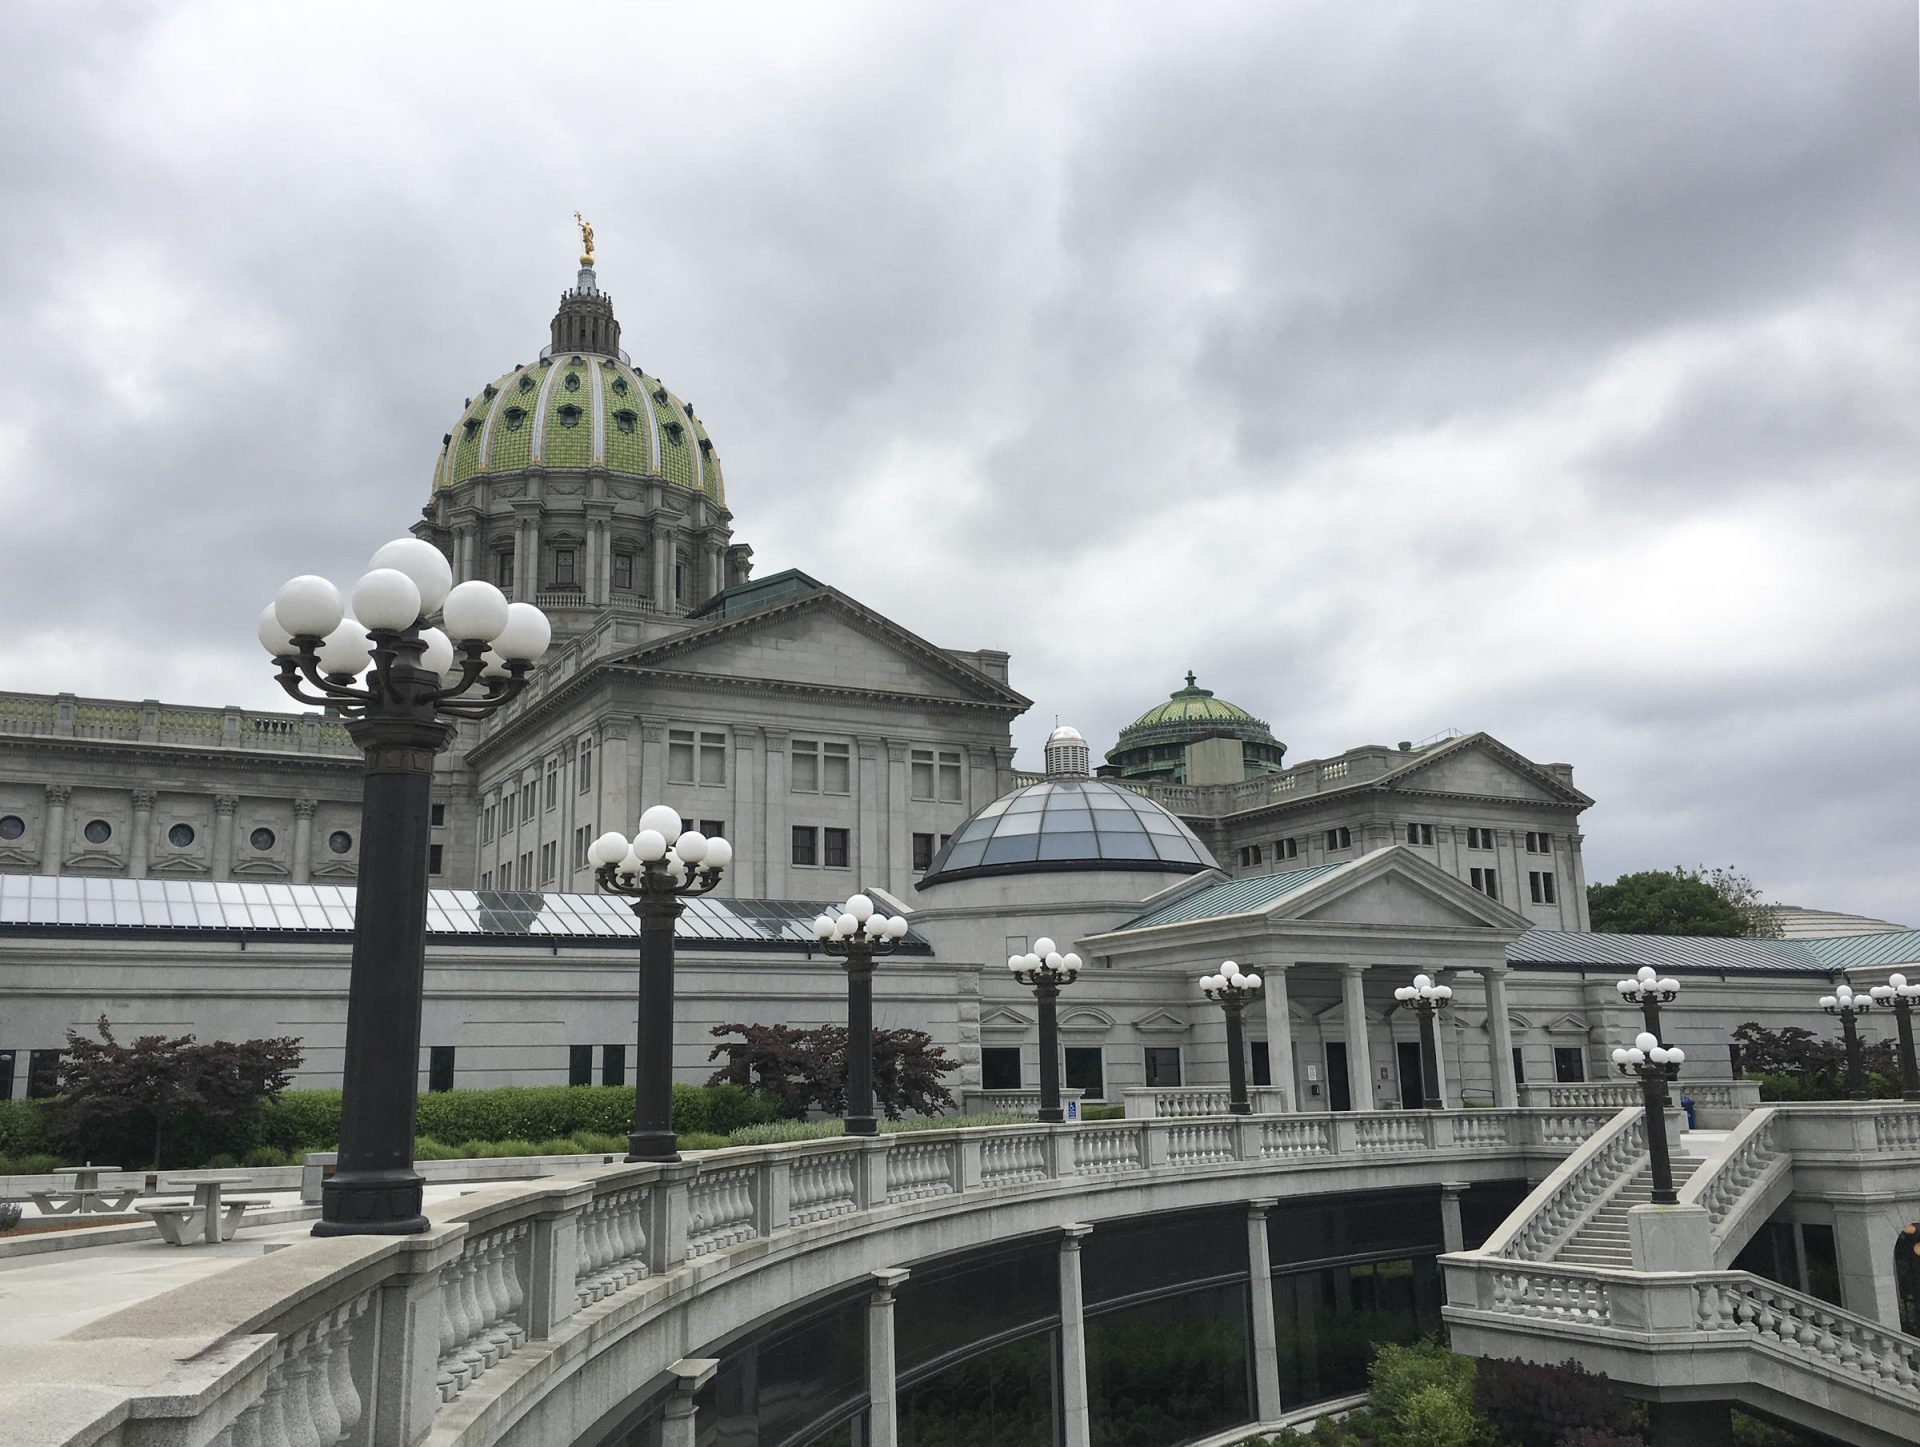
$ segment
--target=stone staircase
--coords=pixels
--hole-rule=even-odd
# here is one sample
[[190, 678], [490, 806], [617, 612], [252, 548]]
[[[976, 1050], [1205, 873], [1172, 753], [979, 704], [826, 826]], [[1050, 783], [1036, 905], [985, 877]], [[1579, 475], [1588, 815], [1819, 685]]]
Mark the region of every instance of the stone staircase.
[[[1574, 1233], [1552, 1258], [1558, 1263], [1631, 1269], [1632, 1261], [1628, 1213], [1633, 1206], [1650, 1204], [1652, 1185], [1651, 1165], [1642, 1164], [1620, 1189], [1597, 1210]], [[1674, 1155], [1670, 1163], [1675, 1191], [1684, 1187], [1702, 1163], [1701, 1157]]]

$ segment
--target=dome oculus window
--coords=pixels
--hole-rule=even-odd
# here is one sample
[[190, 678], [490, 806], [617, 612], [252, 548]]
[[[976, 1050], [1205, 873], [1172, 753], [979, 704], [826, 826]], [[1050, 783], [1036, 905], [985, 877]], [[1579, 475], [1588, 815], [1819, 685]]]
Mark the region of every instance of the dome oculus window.
[[664, 404], [669, 401], [669, 395], [664, 387], [660, 387], [655, 389], [652, 395], [654, 400], [658, 403]]
[[678, 421], [670, 421], [664, 424], [664, 430], [673, 444], [678, 445], [682, 444], [684, 429]]
[[518, 391], [523, 394], [533, 392], [535, 384], [531, 376], [523, 374], [518, 380]]
[[264, 852], [271, 850], [276, 842], [276, 837], [272, 829], [262, 828], [256, 828], [249, 834], [249, 844], [255, 851]]
[[464, 434], [467, 439], [472, 439], [477, 435], [481, 427], [480, 419], [469, 418], [464, 424]]
[[0, 839], [13, 840], [21, 838], [25, 831], [25, 822], [20, 816], [10, 814], [0, 817]]
[[581, 383], [579, 373], [569, 372], [564, 379], [564, 388], [569, 392], [575, 392], [579, 390]]
[[511, 431], [518, 430], [522, 425], [527, 414], [525, 410], [517, 406], [507, 408], [503, 414], [506, 430]]
[[583, 412], [578, 406], [570, 405], [564, 405], [557, 410], [557, 420], [563, 428], [577, 428]]
[[191, 825], [182, 822], [174, 824], [169, 830], [167, 836], [169, 844], [173, 847], [182, 849], [190, 847], [196, 839], [196, 832]]
[[348, 831], [338, 830], [329, 834], [327, 843], [330, 851], [337, 855], [343, 855], [349, 853], [353, 846], [353, 837]]
[[620, 432], [630, 434], [636, 430], [637, 420], [637, 414], [630, 409], [619, 409], [614, 415], [616, 426]]
[[616, 396], [624, 397], [629, 393], [629, 388], [624, 378], [616, 376], [611, 383], [611, 389]]
[[93, 819], [84, 826], [83, 835], [88, 842], [98, 845], [108, 842], [112, 836], [112, 826], [104, 819]]

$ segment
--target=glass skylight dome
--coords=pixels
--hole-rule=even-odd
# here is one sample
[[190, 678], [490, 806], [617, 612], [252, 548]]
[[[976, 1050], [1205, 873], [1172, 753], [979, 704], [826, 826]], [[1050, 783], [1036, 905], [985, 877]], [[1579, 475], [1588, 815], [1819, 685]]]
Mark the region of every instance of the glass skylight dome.
[[1154, 801], [1110, 781], [1082, 778], [1047, 778], [993, 801], [966, 822], [934, 858], [919, 887], [981, 875], [1094, 870], [1122, 870], [1194, 873], [1216, 867], [1211, 855], [1184, 823]]

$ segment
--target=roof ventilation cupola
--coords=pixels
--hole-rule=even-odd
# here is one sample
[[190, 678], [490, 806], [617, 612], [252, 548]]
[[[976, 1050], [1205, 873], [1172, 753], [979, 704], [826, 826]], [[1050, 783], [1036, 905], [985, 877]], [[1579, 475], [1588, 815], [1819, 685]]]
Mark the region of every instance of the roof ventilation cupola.
[[1045, 773], [1048, 778], [1087, 778], [1090, 774], [1090, 752], [1088, 744], [1078, 730], [1069, 725], [1062, 725], [1055, 728], [1046, 741], [1044, 753]]

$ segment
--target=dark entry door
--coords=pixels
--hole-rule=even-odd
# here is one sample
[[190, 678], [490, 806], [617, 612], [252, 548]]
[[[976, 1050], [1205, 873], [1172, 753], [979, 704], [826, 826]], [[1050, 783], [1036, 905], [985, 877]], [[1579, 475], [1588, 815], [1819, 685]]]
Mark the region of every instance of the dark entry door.
[[1327, 1042], [1325, 1046], [1327, 1085], [1330, 1109], [1337, 1111], [1350, 1111], [1352, 1107], [1346, 1044], [1342, 1042]]
[[1402, 1109], [1421, 1109], [1424, 1100], [1422, 1068], [1422, 1047], [1418, 1041], [1397, 1041], [1397, 1055], [1401, 1102]]

